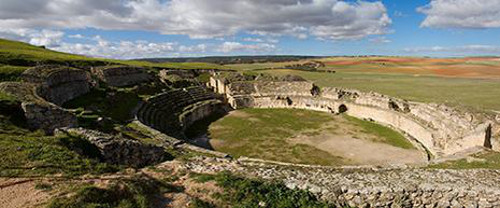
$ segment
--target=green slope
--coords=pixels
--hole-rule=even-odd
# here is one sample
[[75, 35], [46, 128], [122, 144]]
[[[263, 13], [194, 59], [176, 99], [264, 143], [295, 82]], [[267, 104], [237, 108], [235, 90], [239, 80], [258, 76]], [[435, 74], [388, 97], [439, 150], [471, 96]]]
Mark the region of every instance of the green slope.
[[120, 64], [147, 67], [173, 68], [184, 69], [225, 69], [225, 67], [216, 64], [206, 63], [153, 63], [145, 61], [127, 60], [120, 60], [88, 57], [80, 55], [69, 54], [51, 50], [21, 42], [8, 40], [4, 39], [0, 39], [0, 81], [9, 81], [16, 80], [21, 73], [29, 67], [39, 64], [58, 64], [67, 65], [80, 68], [87, 68], [92, 66], [96, 66]]

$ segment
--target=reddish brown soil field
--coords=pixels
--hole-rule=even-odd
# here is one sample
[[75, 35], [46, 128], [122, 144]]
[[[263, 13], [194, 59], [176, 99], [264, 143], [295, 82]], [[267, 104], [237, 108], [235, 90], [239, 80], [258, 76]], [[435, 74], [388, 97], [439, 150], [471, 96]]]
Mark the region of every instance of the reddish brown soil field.
[[500, 78], [500, 58], [490, 57], [451, 58], [423, 58], [401, 57], [365, 57], [363, 58], [329, 58], [322, 60], [325, 63], [327, 67], [338, 71], [367, 72], [401, 73], [406, 73], [418, 75], [432, 75], [450, 77], [473, 78]]

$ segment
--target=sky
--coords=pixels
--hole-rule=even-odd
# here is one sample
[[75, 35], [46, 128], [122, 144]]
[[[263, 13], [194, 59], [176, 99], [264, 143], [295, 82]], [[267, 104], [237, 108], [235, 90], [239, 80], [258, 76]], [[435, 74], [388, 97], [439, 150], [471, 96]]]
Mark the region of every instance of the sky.
[[500, 0], [21, 0], [0, 0], [0, 37], [27, 42], [36, 45], [44, 45], [50, 49], [95, 57], [102, 57], [124, 59], [162, 57], [223, 56], [238, 55], [313, 55], [317, 56], [362, 55], [423, 56], [443, 57], [500, 55]]

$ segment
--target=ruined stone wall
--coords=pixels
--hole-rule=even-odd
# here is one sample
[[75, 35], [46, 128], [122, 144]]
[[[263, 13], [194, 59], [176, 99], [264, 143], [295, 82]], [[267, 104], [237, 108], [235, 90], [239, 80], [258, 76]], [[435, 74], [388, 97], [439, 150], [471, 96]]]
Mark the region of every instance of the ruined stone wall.
[[196, 75], [193, 70], [181, 69], [179, 70], [161, 70], [158, 75], [159, 75], [160, 79], [169, 79], [166, 77], [173, 75], [179, 76], [180, 77], [184, 79], [192, 79], [196, 77]]
[[50, 134], [57, 128], [64, 127], [72, 127], [77, 125], [77, 120], [75, 115], [67, 110], [60, 107], [52, 103], [46, 101], [35, 93], [36, 86], [32, 84], [15, 82], [4, 82], [0, 84], [0, 91], [4, 93], [9, 94], [17, 98], [21, 103], [21, 108], [23, 109], [29, 128], [34, 130], [37, 129], [41, 129]]
[[219, 173], [223, 171], [229, 171], [234, 173], [266, 179], [282, 181], [289, 188], [307, 190], [323, 200], [329, 201], [338, 207], [420, 207], [441, 208], [450, 207], [465, 208], [472, 207], [477, 208], [500, 207], [500, 188], [496, 185], [500, 183], [500, 171], [483, 169], [473, 170], [448, 170], [395, 167], [396, 168], [372, 168], [368, 167], [356, 168], [340, 168], [291, 165], [278, 165], [244, 159], [233, 161], [226, 159], [199, 157], [184, 164], [185, 169], [200, 173]]
[[151, 80], [152, 76], [147, 73], [146, 69], [138, 67], [124, 66], [108, 66], [104, 67], [96, 67], [91, 69], [92, 73], [96, 76], [102, 81], [106, 83], [111, 86], [121, 87], [122, 86], [127, 86], [145, 82]]
[[347, 109], [346, 114], [360, 118], [372, 120], [403, 132], [420, 142], [435, 156], [439, 157], [456, 153], [478, 146], [484, 146], [491, 139], [486, 132], [491, 122], [467, 112], [461, 112], [455, 109], [442, 105], [411, 102], [374, 93], [363, 93], [358, 91], [333, 88], [323, 88], [318, 96], [313, 93], [314, 84], [306, 82], [237, 82], [235, 83], [226, 83], [226, 96], [229, 104], [235, 108], [253, 107], [262, 108], [296, 108], [314, 110], [335, 113], [341, 113], [340, 106]]
[[277, 95], [298, 96], [311, 96], [311, 89], [313, 88], [313, 84], [310, 82], [305, 82], [300, 81], [296, 82], [255, 82], [254, 84], [256, 91], [252, 96], [270, 96]]
[[56, 130], [56, 134], [61, 135], [79, 136], [85, 139], [97, 147], [104, 161], [113, 164], [125, 165], [138, 168], [158, 163], [167, 158], [167, 154], [163, 147], [156, 146], [151, 144], [145, 144], [135, 140], [127, 139], [117, 136], [104, 133], [98, 131], [80, 128], [63, 128]]
[[37, 66], [24, 71], [21, 77], [26, 82], [35, 84], [37, 87], [37, 94], [46, 100], [60, 106], [65, 102], [87, 93], [90, 91], [91, 78], [89, 73], [83, 70], [60, 66]]
[[222, 104], [223, 106], [222, 101], [218, 100], [210, 100], [210, 101], [198, 103], [189, 107], [191, 109], [188, 109], [179, 116], [179, 120], [182, 125], [184, 131], [190, 126], [197, 121], [201, 120], [215, 113], [221, 112], [223, 111]]

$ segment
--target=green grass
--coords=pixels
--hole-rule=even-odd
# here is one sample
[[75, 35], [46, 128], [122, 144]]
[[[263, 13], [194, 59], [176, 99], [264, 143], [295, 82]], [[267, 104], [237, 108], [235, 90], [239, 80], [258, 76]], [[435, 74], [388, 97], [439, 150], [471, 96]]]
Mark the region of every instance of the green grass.
[[341, 87], [360, 90], [367, 92], [372, 91], [377, 92], [391, 96], [414, 101], [425, 102], [445, 103], [454, 106], [462, 106], [474, 108], [478, 110], [500, 110], [500, 93], [497, 92], [500, 87], [500, 83], [498, 80], [478, 79], [448, 78], [433, 76], [415, 76], [407, 74], [371, 73], [345, 72], [332, 73], [334, 74], [286, 70], [267, 70], [263, 72], [279, 75], [290, 74], [295, 74], [303, 77], [322, 87]]
[[7, 93], [0, 92], [0, 102], [12, 102], [16, 101], [16, 98], [15, 97], [10, 95], [11, 94], [5, 94]]
[[22, 72], [28, 68], [28, 67], [19, 66], [1, 65], [0, 63], [0, 81], [17, 81]]
[[500, 153], [496, 152], [484, 152], [472, 156], [472, 160], [468, 161], [467, 159], [462, 159], [453, 161], [449, 161], [441, 163], [429, 165], [429, 168], [442, 169], [476, 169], [480, 168], [487, 169], [500, 169]]
[[154, 63], [143, 61], [106, 59], [102, 58], [95, 58], [59, 52], [35, 46], [22, 42], [0, 39], [0, 81], [13, 80], [29, 66], [34, 66], [41, 63], [48, 64], [61, 64], [65, 65], [69, 64], [75, 67], [101, 66], [105, 65], [120, 64], [145, 67], [174, 68], [181, 69], [225, 69], [228, 68], [217, 64], [205, 63]]
[[110, 117], [114, 120], [121, 122], [125, 122], [133, 117], [132, 112], [131, 112], [142, 99], [133, 91], [123, 90], [103, 89], [102, 88], [93, 90], [89, 93], [67, 102], [63, 106], [67, 108], [78, 108], [82, 107], [87, 110], [88, 109], [97, 109], [98, 112], [94, 112], [100, 115]]
[[[285, 207], [304, 208], [335, 207], [335, 206], [319, 200], [311, 193], [304, 190], [292, 189], [287, 188], [282, 182], [266, 182], [255, 179], [249, 179], [235, 176], [225, 172], [212, 176], [202, 176], [205, 181], [214, 180], [218, 186], [224, 188], [224, 192], [215, 196], [229, 207], [243, 208], [246, 207], [266, 207]], [[206, 206], [199, 206], [202, 207], [210, 207], [209, 205], [203, 204]]]
[[326, 113], [303, 110], [279, 109], [249, 109], [240, 110], [240, 111], [251, 116], [249, 118], [238, 116], [227, 116], [209, 126], [211, 139], [221, 140], [224, 144], [214, 149], [228, 153], [236, 157], [244, 156], [258, 158], [287, 162], [324, 165], [336, 165], [343, 164], [343, 159], [333, 156], [326, 152], [304, 144], [290, 144], [286, 139], [303, 131], [316, 129], [321, 127], [323, 123], [333, 120], [330, 115]]
[[325, 165], [338, 165], [349, 164], [349, 160], [334, 156], [311, 145], [292, 142], [288, 139], [301, 135], [311, 138], [323, 138], [318, 136], [325, 132], [330, 136], [349, 136], [374, 142], [378, 142], [405, 149], [415, 149], [412, 143], [398, 132], [382, 125], [348, 116], [336, 116], [323, 112], [294, 109], [256, 109], [249, 108], [236, 111], [210, 124], [209, 129], [212, 147], [218, 151], [225, 152], [236, 157], [242, 156], [294, 163]]
[[51, 61], [56, 63], [62, 61], [71, 61], [78, 60], [87, 61], [98, 60], [96, 59], [88, 58], [88, 57], [59, 52], [41, 48], [26, 43], [8, 40], [0, 39], [0, 63], [8, 65], [15, 65], [19, 66], [36, 64], [36, 62], [45, 61]]
[[344, 115], [345, 118], [352, 123], [360, 127], [364, 130], [363, 133], [374, 135], [384, 140], [381, 142], [389, 144], [393, 146], [398, 147], [405, 149], [415, 149], [412, 143], [408, 141], [405, 137], [398, 132], [394, 130], [376, 123], [359, 119], [351, 116]]
[[270, 62], [268, 63], [264, 63], [244, 64], [234, 64], [224, 65], [227, 67], [236, 70], [241, 71], [258, 70], [263, 69], [278, 68], [282, 68], [286, 66], [287, 65], [298, 63], [301, 63], [299, 62]]
[[41, 176], [51, 174], [61, 174], [69, 176], [73, 176], [87, 174], [99, 174], [118, 171], [118, 167], [99, 162], [96, 153], [86, 141], [78, 138], [44, 136], [34, 133], [28, 133], [25, 135], [19, 136], [2, 134], [0, 137], [0, 177], [17, 176]]

